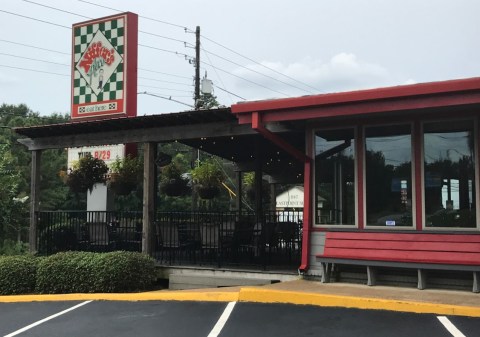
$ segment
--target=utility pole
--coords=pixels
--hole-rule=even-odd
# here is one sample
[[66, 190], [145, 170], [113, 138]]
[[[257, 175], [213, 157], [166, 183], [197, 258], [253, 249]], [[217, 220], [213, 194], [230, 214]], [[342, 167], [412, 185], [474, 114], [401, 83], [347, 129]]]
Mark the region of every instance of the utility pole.
[[195, 60], [195, 94], [194, 101], [195, 99], [194, 105], [195, 109], [199, 109], [200, 95], [200, 26], [196, 26], [196, 36], [195, 55], [196, 53]]

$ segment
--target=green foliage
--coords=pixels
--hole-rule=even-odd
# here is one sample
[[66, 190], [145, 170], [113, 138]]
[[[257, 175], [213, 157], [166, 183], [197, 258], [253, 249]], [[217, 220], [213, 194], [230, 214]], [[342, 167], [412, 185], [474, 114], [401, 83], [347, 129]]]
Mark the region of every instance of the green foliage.
[[186, 173], [186, 164], [184, 155], [179, 153], [173, 158], [171, 163], [166, 166], [161, 168], [160, 183], [160, 188], [161, 192], [169, 196], [183, 196], [189, 192], [188, 181], [184, 174]]
[[128, 155], [122, 159], [118, 158], [112, 164], [110, 168], [110, 178], [108, 182], [108, 186], [119, 195], [127, 195], [133, 190], [140, 184], [142, 180], [143, 166], [141, 161], [137, 157], [133, 157], [130, 155]]
[[27, 253], [28, 251], [28, 244], [27, 244], [23, 242], [19, 242], [9, 239], [5, 239], [0, 247], [0, 255], [6, 255], [10, 256], [15, 255], [23, 255]]
[[95, 184], [100, 183], [106, 183], [106, 176], [108, 172], [108, 167], [103, 160], [94, 157], [88, 154], [79, 159], [79, 160], [68, 175], [67, 184], [72, 191], [76, 193], [83, 192], [87, 190], [92, 191]]
[[192, 169], [191, 173], [194, 184], [197, 184], [206, 187], [217, 187], [225, 180], [225, 176], [221, 168], [217, 163], [217, 162], [212, 159], [207, 159], [198, 166]]
[[33, 256], [27, 255], [20, 256], [0, 256], [0, 294], [4, 295], [23, 294], [28, 294], [33, 292], [35, 288], [36, 277], [37, 261]]
[[56, 293], [95, 292], [94, 282], [95, 284], [95, 261], [98, 257], [96, 253], [88, 252], [67, 252], [59, 253], [46, 257], [38, 264], [36, 284], [36, 292], [41, 293]]
[[218, 103], [216, 95], [210, 94], [201, 93], [200, 98], [198, 104], [198, 108], [203, 109], [207, 109], [218, 108], [220, 104]]
[[37, 273], [36, 291], [40, 293], [113, 292], [139, 291], [149, 289], [155, 280], [155, 269], [153, 259], [141, 253], [117, 251], [107, 253], [73, 252], [58, 253], [45, 258], [39, 263]]
[[[0, 242], [6, 239], [17, 241], [26, 240], [28, 224], [28, 202], [17, 202], [30, 195], [30, 167], [31, 155], [29, 151], [17, 141], [21, 136], [12, 131], [11, 128], [18, 127], [60, 123], [68, 121], [69, 115], [53, 114], [47, 117], [41, 117], [38, 113], [32, 112], [25, 104], [13, 105], [1, 104], [0, 109], [0, 156]], [[57, 178], [57, 173], [62, 166], [66, 166], [66, 153], [65, 149], [42, 151], [42, 161], [40, 187], [40, 201], [44, 210], [57, 209], [66, 202], [68, 189]]]

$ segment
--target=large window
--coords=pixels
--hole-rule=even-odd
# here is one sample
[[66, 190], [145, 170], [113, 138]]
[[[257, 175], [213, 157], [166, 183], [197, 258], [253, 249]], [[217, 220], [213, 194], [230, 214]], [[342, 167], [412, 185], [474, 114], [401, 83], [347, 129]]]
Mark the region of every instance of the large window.
[[396, 125], [394, 126], [369, 127], [365, 128], [365, 144], [366, 210], [367, 226], [378, 226], [399, 227], [412, 226], [412, 172], [411, 159], [412, 155], [411, 140], [411, 125]]
[[340, 130], [324, 130], [315, 132], [315, 219], [317, 224], [341, 225], [355, 225], [355, 196], [354, 133], [354, 129], [342, 129]]
[[454, 122], [448, 122], [428, 123], [424, 124], [424, 186], [426, 227], [452, 227], [469, 228], [476, 227], [476, 219], [475, 210], [476, 204], [475, 181], [474, 130], [472, 121], [466, 121]]

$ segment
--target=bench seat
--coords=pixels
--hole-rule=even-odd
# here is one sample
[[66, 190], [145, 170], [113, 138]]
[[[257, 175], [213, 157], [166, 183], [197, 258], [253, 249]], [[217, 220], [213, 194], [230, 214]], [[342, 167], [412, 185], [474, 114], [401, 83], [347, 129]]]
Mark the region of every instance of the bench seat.
[[361, 265], [367, 267], [367, 285], [375, 285], [376, 281], [375, 267], [417, 268], [417, 287], [423, 290], [426, 286], [426, 275], [425, 270], [441, 270], [464, 271], [473, 272], [473, 292], [479, 292], [480, 258], [480, 235], [456, 234], [404, 233], [342, 232], [326, 232], [324, 252], [316, 255], [316, 260], [320, 262], [322, 270], [322, 282], [329, 282], [333, 264]]

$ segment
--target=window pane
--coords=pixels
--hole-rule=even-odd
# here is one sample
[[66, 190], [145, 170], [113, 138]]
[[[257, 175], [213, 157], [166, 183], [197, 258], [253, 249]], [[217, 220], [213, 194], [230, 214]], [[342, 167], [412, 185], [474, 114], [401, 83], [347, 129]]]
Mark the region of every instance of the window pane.
[[469, 228], [476, 227], [475, 204], [475, 168], [474, 153], [473, 122], [469, 121], [459, 122], [429, 123], [424, 125], [424, 139], [425, 205], [426, 227], [454, 227]]
[[412, 226], [412, 184], [411, 161], [411, 131], [409, 125], [373, 127], [366, 128], [366, 156], [365, 160], [366, 172], [366, 200], [367, 226]]
[[317, 131], [315, 135], [315, 216], [317, 224], [350, 225], [355, 225], [355, 202], [354, 157], [354, 129], [343, 129], [341, 130], [331, 130]]

